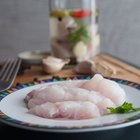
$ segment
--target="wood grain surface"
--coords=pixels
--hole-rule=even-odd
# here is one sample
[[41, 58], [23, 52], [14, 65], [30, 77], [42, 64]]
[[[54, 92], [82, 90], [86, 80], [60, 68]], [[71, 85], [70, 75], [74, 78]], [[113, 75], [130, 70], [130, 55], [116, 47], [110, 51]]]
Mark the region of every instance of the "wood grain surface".
[[[140, 83], [140, 70], [133, 67], [125, 63], [110, 56], [105, 54], [100, 54], [100, 55], [96, 57], [95, 61], [98, 62], [104, 62], [109, 64], [116, 72], [109, 75], [105, 75], [105, 76], [115, 78], [126, 80], [138, 83]], [[62, 70], [59, 72], [55, 74], [46, 74], [43, 70], [42, 66], [40, 65], [38, 66], [32, 66], [30, 67], [32, 68], [25, 70], [23, 74], [19, 74], [16, 79], [14, 83], [15, 86], [18, 83], [25, 83], [33, 81], [35, 79], [40, 80], [52, 78], [54, 76], [66, 77], [69, 76], [77, 76], [81, 75], [74, 72], [76, 71], [73, 70], [75, 66], [70, 66], [66, 67]]]

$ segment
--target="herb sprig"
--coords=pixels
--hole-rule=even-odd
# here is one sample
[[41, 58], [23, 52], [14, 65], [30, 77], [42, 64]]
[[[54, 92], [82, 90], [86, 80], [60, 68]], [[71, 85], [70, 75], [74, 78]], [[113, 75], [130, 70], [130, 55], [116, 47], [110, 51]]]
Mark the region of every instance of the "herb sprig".
[[79, 43], [77, 42], [82, 41], [86, 44], [87, 44], [91, 41], [91, 37], [89, 35], [88, 30], [87, 32], [86, 26], [82, 25], [79, 27], [80, 28], [75, 31], [71, 33], [70, 33], [69, 37], [69, 41], [75, 43]]
[[117, 108], [110, 107], [106, 108], [110, 110], [110, 114], [114, 114], [118, 113], [119, 114], [128, 113], [134, 111], [140, 111], [140, 108], [134, 108], [132, 103], [130, 103], [124, 102], [121, 106], [115, 107]]

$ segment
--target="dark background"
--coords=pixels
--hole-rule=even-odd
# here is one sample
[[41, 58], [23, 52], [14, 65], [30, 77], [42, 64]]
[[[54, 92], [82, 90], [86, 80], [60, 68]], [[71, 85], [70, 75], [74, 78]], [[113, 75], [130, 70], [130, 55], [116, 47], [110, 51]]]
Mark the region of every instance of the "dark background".
[[103, 131], [91, 132], [73, 133], [53, 133], [41, 132], [26, 130], [13, 127], [8, 126], [1, 124], [0, 125], [0, 136], [4, 138], [5, 139], [9, 138], [15, 140], [15, 139], [18, 140], [139, 140], [140, 138], [140, 125], [128, 126], [130, 127], [116, 129]]

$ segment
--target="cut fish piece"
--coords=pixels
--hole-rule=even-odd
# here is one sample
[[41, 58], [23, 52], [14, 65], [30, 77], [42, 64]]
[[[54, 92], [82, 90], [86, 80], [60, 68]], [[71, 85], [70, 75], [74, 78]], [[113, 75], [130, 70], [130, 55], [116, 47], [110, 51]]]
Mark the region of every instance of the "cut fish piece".
[[119, 85], [119, 84], [114, 81], [107, 79], [103, 78], [100, 74], [96, 74], [92, 79], [84, 83], [81, 87], [82, 88], [89, 89], [87, 90], [93, 91], [91, 90], [96, 91], [100, 93], [104, 96], [111, 99], [117, 106], [121, 105], [125, 102], [126, 98], [126, 96], [125, 92]]
[[116, 105], [108, 98], [103, 99], [100, 103], [99, 101], [97, 105], [100, 111], [101, 115], [105, 115], [110, 112], [109, 111], [107, 108], [110, 107], [116, 108]]
[[101, 76], [103, 75], [97, 74], [96, 74], [93, 76], [94, 77], [89, 80], [83, 83], [83, 85], [81, 85], [81, 88], [86, 88], [84, 89], [92, 90], [96, 91], [98, 87], [98, 86], [101, 81], [101, 80], [105, 79]]
[[[31, 108], [44, 103], [47, 102], [53, 102], [51, 103], [66, 101], [90, 101], [96, 104], [105, 98], [107, 97], [105, 97], [99, 93], [94, 91], [88, 91], [88, 90], [76, 87], [74, 87], [64, 86], [60, 84], [61, 85], [56, 84], [56, 85], [49, 86], [46, 88], [37, 92], [39, 93], [37, 95], [35, 91], [35, 95], [29, 100], [27, 104], [28, 108]], [[30, 92], [29, 95], [31, 94]]]
[[98, 107], [94, 104], [90, 102], [86, 101], [87, 102], [68, 101], [64, 101], [66, 102], [62, 102], [50, 103], [48, 102], [44, 104], [36, 106], [36, 107], [30, 109], [29, 112], [41, 117], [48, 118], [59, 118], [76, 119], [86, 119], [98, 117], [100, 116], [100, 113]]

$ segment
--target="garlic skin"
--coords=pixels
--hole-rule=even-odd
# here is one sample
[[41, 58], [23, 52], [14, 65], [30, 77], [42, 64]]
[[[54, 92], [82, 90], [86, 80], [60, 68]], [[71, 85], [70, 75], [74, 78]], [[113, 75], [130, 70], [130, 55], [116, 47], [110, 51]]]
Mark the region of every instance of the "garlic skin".
[[115, 75], [117, 72], [115, 68], [116, 67], [114, 67], [110, 64], [104, 61], [100, 61], [102, 62], [95, 62], [95, 65], [92, 65], [91, 70], [93, 73], [98, 73], [103, 75], [104, 76], [108, 76]]
[[62, 59], [51, 56], [47, 56], [49, 57], [43, 59], [42, 61], [43, 65], [43, 69], [46, 73], [51, 74], [53, 74], [59, 72], [64, 66], [65, 65], [69, 63], [70, 61], [70, 59]]

